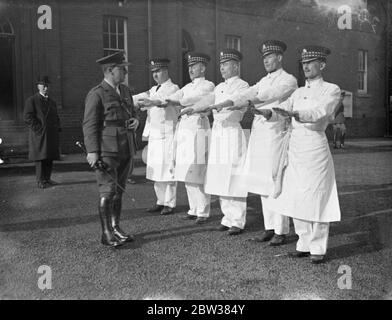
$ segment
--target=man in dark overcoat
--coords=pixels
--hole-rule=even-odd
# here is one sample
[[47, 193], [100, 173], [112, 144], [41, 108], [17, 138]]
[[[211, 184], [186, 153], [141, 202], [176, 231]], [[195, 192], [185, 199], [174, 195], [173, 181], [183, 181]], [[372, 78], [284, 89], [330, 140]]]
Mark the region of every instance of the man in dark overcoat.
[[24, 121], [29, 127], [29, 159], [35, 161], [36, 169], [36, 174], [37, 184], [39, 188], [46, 188], [56, 184], [51, 178], [53, 164], [53, 160], [58, 160], [60, 156], [59, 145], [60, 120], [58, 115], [56, 103], [48, 96], [49, 90], [49, 80], [47, 76], [37, 78], [37, 83], [38, 93], [28, 98], [25, 103], [24, 114]]
[[[128, 86], [122, 84], [127, 73], [126, 66], [130, 64], [124, 61], [124, 52], [118, 52], [109, 56], [96, 60], [102, 69], [104, 76], [103, 81], [89, 92], [86, 98], [83, 126], [84, 140], [87, 152], [87, 162], [95, 169], [99, 192], [99, 213], [102, 229], [102, 244], [115, 247], [134, 240], [132, 236], [122, 231], [119, 225], [122, 203], [122, 195], [125, 188], [131, 161], [136, 152], [136, 144], [134, 132], [139, 125], [139, 121], [135, 113], [131, 92]], [[96, 168], [100, 163], [104, 164], [105, 168]]]

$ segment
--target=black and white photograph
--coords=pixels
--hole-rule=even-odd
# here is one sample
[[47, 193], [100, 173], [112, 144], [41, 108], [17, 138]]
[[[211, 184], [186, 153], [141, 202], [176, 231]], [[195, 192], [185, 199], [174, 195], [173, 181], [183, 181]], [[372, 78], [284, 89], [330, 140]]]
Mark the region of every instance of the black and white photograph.
[[186, 319], [219, 315], [237, 319], [250, 313], [250, 303], [265, 300], [392, 300], [392, 0], [16, 0], [0, 0], [0, 300], [139, 300], [140, 320], [163, 316]]

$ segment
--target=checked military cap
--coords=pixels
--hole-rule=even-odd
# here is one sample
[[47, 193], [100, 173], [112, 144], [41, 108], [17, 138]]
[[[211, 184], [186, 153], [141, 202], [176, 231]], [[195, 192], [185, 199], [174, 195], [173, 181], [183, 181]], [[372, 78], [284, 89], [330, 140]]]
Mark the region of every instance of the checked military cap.
[[278, 53], [282, 54], [286, 51], [287, 47], [287, 46], [284, 42], [277, 40], [268, 40], [264, 42], [263, 42], [259, 48], [259, 51], [262, 55], [264, 57], [269, 54], [274, 53]]
[[119, 51], [115, 53], [104, 57], [97, 60], [96, 61], [98, 64], [103, 65], [120, 66], [124, 66], [131, 65], [131, 63], [127, 62], [124, 57], [124, 53], [123, 51]]
[[47, 85], [50, 84], [49, 77], [47, 76], [42, 76], [44, 77], [38, 76], [36, 83], [37, 84]]
[[168, 66], [170, 62], [170, 60], [166, 58], [154, 58], [156, 59], [151, 59], [149, 63], [150, 71], [153, 72], [162, 68], [168, 68]]
[[320, 59], [325, 61], [327, 57], [330, 53], [331, 55], [331, 50], [325, 47], [312, 45], [310, 46], [305, 46], [300, 48], [301, 54], [301, 62], [308, 62]]
[[210, 56], [206, 54], [202, 53], [194, 52], [192, 52], [187, 55], [188, 65], [189, 66], [191, 66], [197, 63], [201, 62], [205, 64], [207, 64], [210, 60]]
[[239, 50], [227, 48], [229, 49], [225, 49], [220, 52], [220, 63], [223, 63], [227, 61], [233, 60], [238, 62], [242, 60], [243, 56]]

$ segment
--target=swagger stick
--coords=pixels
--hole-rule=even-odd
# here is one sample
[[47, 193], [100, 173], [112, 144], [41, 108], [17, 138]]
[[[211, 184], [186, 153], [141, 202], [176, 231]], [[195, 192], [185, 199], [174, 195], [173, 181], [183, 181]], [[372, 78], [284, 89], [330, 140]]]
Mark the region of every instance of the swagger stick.
[[[133, 202], [135, 201], [130, 194], [126, 192], [126, 191], [113, 177], [107, 170], [107, 164], [100, 159], [99, 159], [93, 167], [94, 170], [98, 170], [102, 171], [112, 179], [112, 180], [118, 188], [124, 192]], [[87, 156], [87, 151], [83, 143], [79, 141], [78, 141], [74, 144], [77, 146], [82, 149], [82, 150]]]

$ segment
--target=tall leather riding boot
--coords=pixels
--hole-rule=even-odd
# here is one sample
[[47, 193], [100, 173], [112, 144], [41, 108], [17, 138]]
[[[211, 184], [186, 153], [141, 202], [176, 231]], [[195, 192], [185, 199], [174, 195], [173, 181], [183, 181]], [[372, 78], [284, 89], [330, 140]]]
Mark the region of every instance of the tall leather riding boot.
[[111, 227], [112, 226], [115, 235], [120, 241], [125, 242], [131, 242], [134, 240], [133, 236], [125, 233], [119, 226], [121, 212], [122, 206], [122, 198], [117, 196], [115, 196], [112, 202]]
[[102, 232], [101, 243], [105, 245], [116, 247], [121, 245], [122, 243], [119, 238], [117, 238], [112, 227], [111, 222], [111, 204], [112, 200], [108, 198], [102, 197], [101, 196], [99, 203], [99, 214], [102, 228]]

